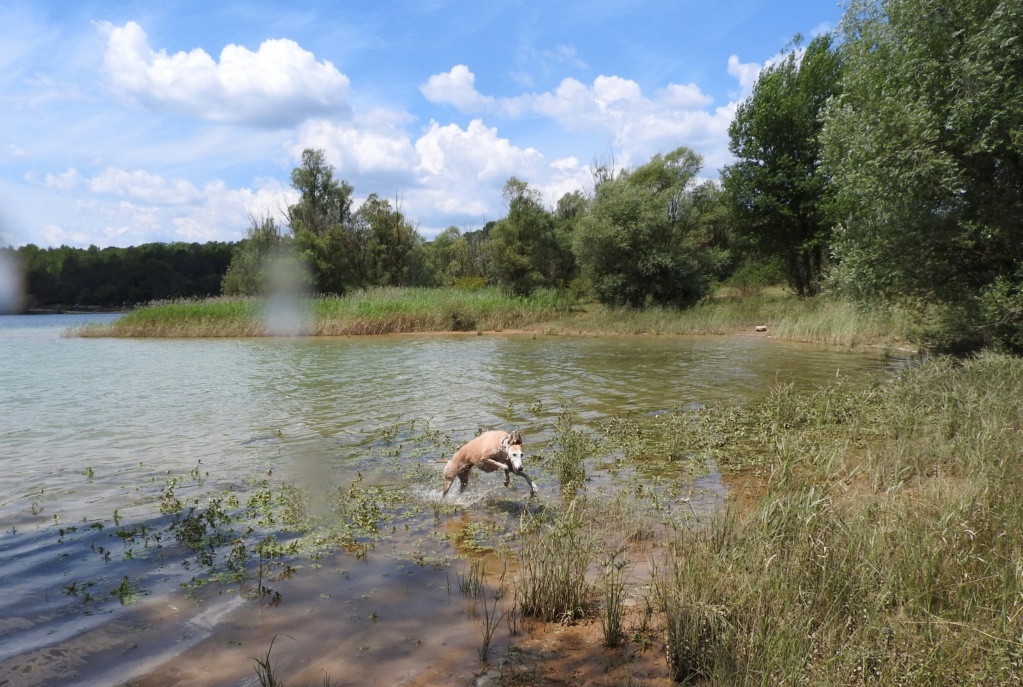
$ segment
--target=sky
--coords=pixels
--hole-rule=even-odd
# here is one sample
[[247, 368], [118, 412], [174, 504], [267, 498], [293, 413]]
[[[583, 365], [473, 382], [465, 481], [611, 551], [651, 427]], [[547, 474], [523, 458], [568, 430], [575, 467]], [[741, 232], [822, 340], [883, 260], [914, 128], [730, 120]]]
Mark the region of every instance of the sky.
[[565, 192], [592, 191], [591, 170], [596, 163], [631, 169], [683, 145], [703, 155], [702, 177], [714, 179], [729, 161], [728, 128], [738, 104], [749, 95], [759, 71], [786, 50], [797, 33], [807, 38], [836, 28], [844, 9], [832, 0], [547, 0], [370, 0], [338, 2], [130, 1], [0, 0], [0, 246], [129, 246], [152, 242], [236, 241], [244, 238], [253, 218], [277, 216], [298, 197], [289, 180], [305, 148], [322, 149], [336, 176], [354, 186], [356, 207], [372, 192], [398, 206], [427, 241], [449, 226], [470, 232], [507, 214], [501, 191], [511, 176], [526, 182], [552, 206]]

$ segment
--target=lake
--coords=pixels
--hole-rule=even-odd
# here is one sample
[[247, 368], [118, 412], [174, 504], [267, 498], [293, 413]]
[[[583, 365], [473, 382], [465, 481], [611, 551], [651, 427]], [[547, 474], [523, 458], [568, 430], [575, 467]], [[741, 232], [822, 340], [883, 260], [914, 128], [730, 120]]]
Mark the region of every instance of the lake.
[[[152, 340], [74, 338], [63, 334], [72, 327], [118, 315], [0, 316], [0, 685], [254, 685], [254, 660], [273, 646], [275, 662], [288, 684], [322, 684], [324, 677], [346, 684], [437, 684], [478, 669], [479, 624], [453, 587], [461, 571], [459, 533], [481, 519], [514, 520], [529, 492], [523, 480], [505, 490], [498, 475], [478, 476], [470, 491], [439, 506], [442, 460], [481, 429], [519, 429], [525, 439], [526, 465], [540, 489], [539, 503], [558, 499], [557, 486], [537, 458], [555, 438], [558, 419], [568, 412], [579, 427], [593, 429], [615, 416], [646, 416], [682, 408], [763, 397], [779, 384], [823, 385], [841, 375], [858, 381], [884, 369], [882, 357], [754, 337], [556, 337], [527, 334], [408, 335], [391, 337]], [[333, 531], [339, 493], [369, 509], [358, 495], [370, 487], [380, 496], [399, 491], [419, 505], [374, 513], [377, 540]], [[287, 545], [288, 529], [277, 514], [290, 494], [302, 493], [303, 517], [331, 531], [317, 551], [253, 554], [252, 542], [270, 536]], [[714, 508], [726, 489], [712, 473], [691, 484], [703, 508]], [[243, 531], [226, 513], [257, 513]], [[594, 485], [613, 486], [613, 479], [591, 465]], [[230, 554], [244, 549], [249, 565], [230, 568]], [[259, 584], [253, 582], [252, 561], [259, 562]], [[206, 553], [222, 567], [204, 566]]]

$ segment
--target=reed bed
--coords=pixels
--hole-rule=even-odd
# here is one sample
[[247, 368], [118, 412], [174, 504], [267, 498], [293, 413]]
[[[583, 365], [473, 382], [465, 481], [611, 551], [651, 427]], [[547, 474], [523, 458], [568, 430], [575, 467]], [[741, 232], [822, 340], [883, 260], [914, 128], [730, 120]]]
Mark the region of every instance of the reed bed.
[[572, 308], [570, 301], [558, 292], [541, 290], [526, 298], [507, 296], [492, 287], [478, 290], [409, 288], [378, 288], [353, 293], [342, 297], [327, 297], [289, 301], [218, 297], [198, 300], [183, 300], [153, 303], [130, 313], [107, 325], [91, 325], [75, 330], [71, 335], [87, 337], [245, 337], [287, 335], [337, 336], [449, 331], [482, 331], [520, 328], [560, 316]]
[[[934, 360], [902, 372], [896, 381], [861, 391], [828, 388], [801, 398], [785, 390], [758, 407], [729, 416], [739, 422], [719, 453], [739, 464], [753, 444], [761, 445], [760, 470], [766, 477], [764, 496], [752, 504], [736, 502], [698, 528], [679, 528], [655, 578], [655, 596], [664, 615], [668, 661], [675, 679], [725, 685], [801, 684], [832, 685], [1018, 684], [1023, 666], [1023, 414], [1023, 360], [987, 355], [968, 361]], [[699, 419], [710, 436], [722, 431], [716, 419]]]
[[757, 326], [765, 326], [769, 336], [786, 340], [829, 344], [853, 349], [870, 345], [893, 346], [905, 345], [917, 320], [910, 312], [897, 308], [867, 310], [846, 302], [823, 298], [801, 299], [783, 292], [760, 295], [709, 299], [685, 310], [661, 307], [635, 309], [588, 306], [586, 313], [549, 323], [551, 333], [650, 334], [675, 335], [721, 335], [754, 331]]
[[779, 290], [751, 296], [711, 298], [687, 310], [659, 307], [636, 309], [611, 308], [595, 304], [580, 305], [564, 292], [543, 289], [526, 298], [509, 296], [494, 287], [475, 290], [453, 288], [374, 288], [339, 297], [325, 297], [288, 301], [220, 297], [207, 299], [154, 302], [105, 325], [90, 325], [73, 330], [67, 335], [87, 337], [177, 337], [339, 336], [433, 332], [475, 332], [523, 329], [555, 335], [630, 335], [634, 334], [717, 335], [751, 332], [758, 326], [767, 326], [768, 336], [789, 340], [830, 344], [853, 349], [867, 346], [904, 347], [920, 321], [903, 309], [865, 310], [848, 303], [821, 298], [800, 299]]

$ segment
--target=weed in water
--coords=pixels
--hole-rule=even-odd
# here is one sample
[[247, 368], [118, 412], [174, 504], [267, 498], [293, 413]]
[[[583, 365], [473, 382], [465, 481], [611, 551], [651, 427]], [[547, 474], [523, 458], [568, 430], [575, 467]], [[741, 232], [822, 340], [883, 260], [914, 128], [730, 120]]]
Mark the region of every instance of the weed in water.
[[258, 682], [261, 687], [284, 687], [283, 682], [280, 681], [276, 667], [276, 662], [271, 662], [271, 654], [276, 635], [271, 641], [265, 655], [259, 658], [249, 657], [256, 663], [255, 670]]
[[600, 575], [603, 598], [600, 616], [604, 647], [618, 647], [623, 637], [623, 625], [626, 584], [630, 566], [624, 546], [603, 554], [602, 559], [598, 561], [600, 568]]
[[580, 512], [585, 508], [577, 498], [563, 512], [544, 511], [544, 515], [532, 515], [524, 511], [520, 531], [522, 544], [520, 554], [521, 570], [518, 603], [524, 614], [549, 622], [570, 620], [580, 617], [585, 609], [590, 587], [586, 580], [586, 571], [593, 557], [594, 537], [585, 528], [587, 521]]
[[480, 592], [480, 598], [482, 602], [483, 610], [482, 644], [478, 648], [478, 654], [480, 661], [486, 662], [490, 654], [490, 649], [494, 633], [506, 613], [498, 614], [499, 597], [494, 593], [492, 604], [488, 604], [486, 596], [486, 587], [484, 586]]

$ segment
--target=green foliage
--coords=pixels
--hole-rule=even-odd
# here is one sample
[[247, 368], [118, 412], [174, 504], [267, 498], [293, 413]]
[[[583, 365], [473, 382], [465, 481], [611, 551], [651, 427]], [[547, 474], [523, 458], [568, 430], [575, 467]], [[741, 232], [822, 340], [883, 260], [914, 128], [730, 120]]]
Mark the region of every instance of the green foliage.
[[789, 286], [802, 296], [814, 295], [819, 289], [821, 275], [829, 249], [832, 226], [824, 214], [831, 194], [827, 177], [821, 172], [819, 135], [822, 125], [822, 111], [829, 98], [838, 93], [842, 69], [839, 54], [828, 34], [812, 40], [800, 58], [793, 51], [780, 63], [767, 67], [759, 76], [751, 96], [739, 106], [729, 130], [731, 151], [738, 161], [723, 170], [722, 179], [736, 223], [736, 231], [748, 241], [757, 254], [782, 260]]
[[248, 237], [235, 246], [230, 264], [222, 282], [222, 293], [227, 296], [265, 296], [271, 293], [305, 291], [308, 287], [303, 269], [293, 254], [291, 236], [282, 233], [281, 228], [274, 218], [268, 216], [261, 218], [252, 217]]
[[969, 320], [977, 341], [989, 341], [988, 333], [1017, 327], [998, 305], [1015, 287], [1023, 258], [1023, 115], [1023, 11], [1019, 2], [1004, 0], [889, 0], [853, 3], [843, 21], [845, 75], [842, 94], [828, 108], [822, 139], [825, 171], [833, 178], [837, 193], [835, 209], [842, 226], [834, 247], [841, 264], [835, 279], [851, 295], [874, 302], [880, 297], [911, 300], [923, 307], [944, 303]]
[[492, 259], [491, 268], [498, 284], [514, 295], [526, 296], [538, 288], [557, 286], [565, 281], [566, 265], [570, 263], [570, 253], [565, 245], [558, 240], [553, 216], [542, 206], [540, 193], [529, 188], [527, 184], [513, 177], [506, 183], [503, 193], [508, 206], [508, 215], [493, 226], [489, 235], [488, 247]]
[[365, 283], [380, 286], [411, 286], [420, 283], [423, 267], [422, 239], [400, 210], [392, 208], [389, 201], [380, 199], [376, 194], [371, 194], [354, 216], [355, 233], [359, 235], [366, 234], [370, 259], [370, 270]]
[[298, 202], [288, 208], [288, 217], [301, 258], [311, 267], [315, 289], [318, 293], [340, 295], [350, 290], [376, 286], [407, 286], [428, 283], [433, 279], [424, 273], [423, 240], [401, 210], [375, 194], [371, 194], [356, 213], [352, 211], [354, 189], [347, 181], [334, 179], [334, 167], [327, 164], [322, 150], [305, 149], [301, 165], [291, 173], [292, 185], [301, 194]]
[[295, 238], [295, 246], [312, 270], [315, 291], [325, 294], [343, 294], [347, 288], [363, 286], [368, 283], [369, 263], [365, 232], [358, 231], [351, 221], [351, 208], [354, 189], [347, 181], [334, 179], [334, 167], [326, 163], [323, 150], [305, 149], [302, 156], [302, 164], [291, 173], [292, 186], [300, 193], [300, 201], [288, 207], [287, 218]]
[[599, 301], [606, 304], [636, 307], [653, 304], [682, 306], [693, 304], [705, 295], [727, 259], [727, 254], [708, 240], [711, 232], [708, 222], [719, 196], [711, 183], [693, 187], [703, 161], [695, 152], [683, 147], [664, 155], [657, 154], [651, 161], [631, 172], [625, 171], [598, 184], [589, 212], [579, 222], [573, 237], [573, 249], [582, 273]]
[[154, 243], [128, 248], [97, 248], [79, 249], [66, 246], [42, 249], [32, 244], [15, 249], [1, 249], [11, 253], [24, 270], [27, 306], [40, 308], [81, 306], [122, 307], [162, 299], [213, 296], [220, 293], [221, 282], [231, 260], [232, 244], [217, 242], [203, 243]]
[[521, 537], [522, 545], [520, 552], [520, 582], [516, 589], [520, 607], [524, 615], [536, 617], [547, 622], [565, 622], [581, 617], [589, 603], [591, 585], [586, 579], [586, 572], [594, 553], [595, 537], [586, 528], [587, 523], [582, 514], [585, 506], [574, 500], [565, 510], [538, 516], [523, 517]]
[[557, 479], [563, 494], [571, 495], [584, 485], [586, 478], [585, 459], [597, 453], [598, 446], [595, 440], [582, 431], [573, 428], [573, 419], [570, 413], [564, 412], [559, 415], [556, 425], [557, 437], [557, 447], [548, 460], [551, 470]]

